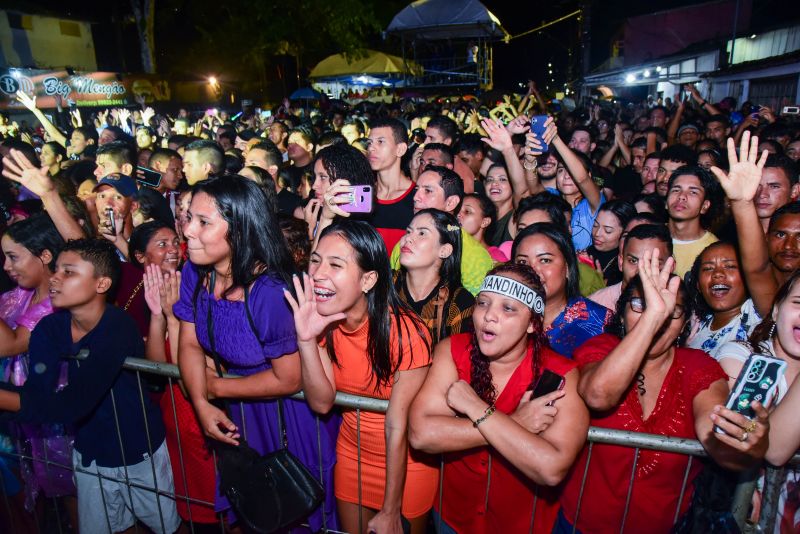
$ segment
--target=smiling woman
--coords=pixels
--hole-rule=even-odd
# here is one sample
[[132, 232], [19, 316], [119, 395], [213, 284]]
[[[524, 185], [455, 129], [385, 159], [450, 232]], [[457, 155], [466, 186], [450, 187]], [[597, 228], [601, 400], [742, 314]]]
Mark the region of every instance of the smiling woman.
[[719, 350], [727, 341], [745, 341], [762, 318], [759, 311], [750, 296], [740, 266], [738, 249], [733, 243], [717, 242], [705, 248], [697, 258], [691, 271], [691, 282], [697, 291], [693, 293], [699, 322], [686, 346], [702, 350], [719, 360]]

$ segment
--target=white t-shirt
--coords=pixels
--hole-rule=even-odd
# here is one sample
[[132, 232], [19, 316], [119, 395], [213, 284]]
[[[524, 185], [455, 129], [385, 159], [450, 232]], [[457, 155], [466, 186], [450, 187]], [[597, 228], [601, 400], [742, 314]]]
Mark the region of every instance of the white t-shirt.
[[761, 322], [761, 318], [755, 308], [752, 299], [748, 299], [743, 304], [738, 315], [726, 325], [717, 330], [713, 330], [711, 326], [713, 319], [713, 315], [709, 315], [700, 321], [697, 330], [687, 343], [689, 347], [702, 350], [717, 360], [721, 359], [718, 355], [721, 348], [729, 341], [746, 341], [755, 327]]

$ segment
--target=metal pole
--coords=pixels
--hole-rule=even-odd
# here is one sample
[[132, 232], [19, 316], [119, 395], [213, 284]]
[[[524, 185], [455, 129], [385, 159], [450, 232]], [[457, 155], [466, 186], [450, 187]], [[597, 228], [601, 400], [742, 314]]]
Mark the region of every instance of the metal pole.
[[734, 15], [734, 21], [732, 33], [731, 46], [730, 57], [729, 55], [728, 66], [733, 65], [734, 61], [734, 57], [735, 43], [738, 31], [738, 23], [740, 8], [740, 0], [736, 0]]

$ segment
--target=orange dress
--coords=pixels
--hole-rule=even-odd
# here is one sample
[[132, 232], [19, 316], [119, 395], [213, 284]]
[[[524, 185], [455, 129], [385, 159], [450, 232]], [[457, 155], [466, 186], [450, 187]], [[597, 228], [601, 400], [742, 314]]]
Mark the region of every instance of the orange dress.
[[[340, 327], [333, 333], [333, 342], [338, 365], [334, 364], [333, 369], [337, 390], [351, 394], [389, 400], [391, 393], [391, 384], [375, 388], [375, 380], [367, 355], [368, 320], [354, 331], [347, 331]], [[361, 411], [360, 415], [361, 447], [361, 502], [363, 506], [378, 510], [382, 509], [386, 478], [385, 414]], [[337, 462], [334, 473], [335, 493], [337, 499], [355, 504], [359, 504], [358, 425], [356, 410], [348, 409], [343, 412], [343, 418], [337, 442]], [[438, 482], [438, 468], [432, 460], [425, 455], [409, 449], [406, 479], [403, 493], [402, 512], [405, 517], [414, 518], [425, 514], [433, 507]], [[400, 372], [426, 366], [431, 363], [430, 350], [426, 345], [429, 335], [424, 331], [425, 338], [418, 334], [412, 320], [403, 317], [403, 345]], [[397, 324], [393, 319], [391, 335], [392, 359], [396, 365], [400, 346], [397, 337]]]

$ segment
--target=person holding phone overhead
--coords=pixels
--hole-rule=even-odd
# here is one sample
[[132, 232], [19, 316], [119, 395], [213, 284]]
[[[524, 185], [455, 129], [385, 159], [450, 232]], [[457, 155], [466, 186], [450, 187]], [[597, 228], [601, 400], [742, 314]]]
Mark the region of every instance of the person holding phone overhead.
[[[610, 333], [600, 335], [588, 341], [575, 351], [574, 359], [582, 367], [578, 391], [592, 413], [591, 426], [673, 436], [699, 440], [711, 458], [723, 468], [735, 470], [754, 465], [764, 456], [768, 443], [769, 424], [766, 410], [760, 405], [753, 405], [758, 418], [752, 421], [724, 407], [729, 392], [725, 373], [715, 360], [701, 351], [681, 347], [691, 307], [683, 280], [671, 274], [675, 260], [670, 257], [659, 267], [659, 250], [646, 251], [640, 261], [638, 276], [629, 282], [618, 301], [615, 319], [609, 327]], [[687, 472], [687, 456], [677, 454], [635, 449], [614, 445], [594, 444], [587, 470], [588, 446], [584, 450], [567, 479], [561, 498], [562, 507], [554, 533], [588, 532], [595, 533], [641, 532], [670, 533], [676, 513], [687, 510], [694, 488], [693, 482], [703, 466], [695, 461]], [[604, 496], [600, 499], [580, 499], [581, 494]], [[629, 483], [634, 486], [629, 503]], [[715, 424], [725, 432], [714, 432]]]
[[[549, 349], [543, 323], [545, 292], [537, 274], [531, 267], [521, 264], [504, 264], [490, 271], [480, 288], [473, 313], [474, 332], [454, 335], [436, 345], [432, 369], [411, 408], [409, 438], [412, 446], [428, 453], [443, 453], [442, 500], [435, 510], [438, 515], [434, 521], [439, 533], [550, 532], [558, 510], [556, 486], [562, 481], [584, 444], [588, 427], [588, 411], [577, 393], [578, 375], [575, 364]], [[560, 377], [554, 383], [556, 389], [538, 398], [532, 396], [543, 375]]]

